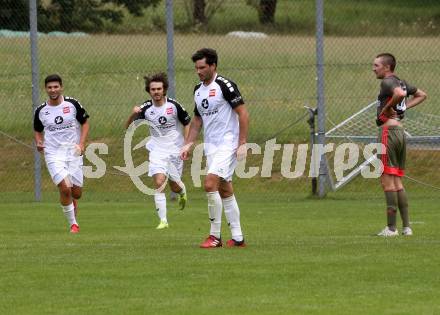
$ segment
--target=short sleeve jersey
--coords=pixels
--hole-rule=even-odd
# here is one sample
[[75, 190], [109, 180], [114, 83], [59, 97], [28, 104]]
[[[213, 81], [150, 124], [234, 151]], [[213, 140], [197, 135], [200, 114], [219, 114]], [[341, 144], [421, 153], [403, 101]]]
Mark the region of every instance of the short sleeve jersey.
[[245, 103], [236, 84], [232, 81], [220, 75], [216, 75], [216, 78], [208, 85], [200, 83], [194, 88], [194, 97], [195, 105], [194, 114], [202, 119], [203, 125], [205, 148], [205, 153], [208, 154], [214, 152], [215, 148], [222, 145], [230, 146], [233, 150], [238, 147], [239, 127], [238, 115], [233, 109]]
[[67, 151], [65, 149], [74, 147], [74, 145], [79, 143], [81, 132], [81, 125], [85, 123], [89, 117], [89, 116], [78, 100], [70, 97], [64, 96], [61, 104], [55, 106], [49, 105], [45, 102], [36, 109], [34, 115], [34, 130], [38, 132], [44, 132], [44, 151], [46, 156], [55, 156], [60, 158], [64, 158]]
[[146, 146], [149, 151], [158, 150], [174, 154], [178, 154], [184, 142], [184, 138], [182, 125], [185, 126], [189, 124], [191, 119], [184, 107], [175, 100], [168, 97], [162, 106], [155, 106], [151, 100], [145, 101], [141, 106], [141, 112], [135, 117], [135, 121], [146, 121], [149, 127], [151, 137]]
[[397, 76], [393, 76], [387, 77], [382, 80], [380, 88], [380, 92], [378, 96], [378, 101], [379, 103], [377, 107], [377, 118], [376, 122], [378, 126], [382, 125], [384, 123], [380, 120], [379, 116], [382, 110], [389, 100], [392, 98], [394, 89], [399, 86], [402, 90], [406, 91], [407, 95], [401, 102], [394, 107], [394, 109], [397, 113], [398, 119], [403, 119], [405, 114], [406, 106], [406, 101], [407, 97], [416, 93], [417, 88], [409, 84], [405, 80], [400, 80]]

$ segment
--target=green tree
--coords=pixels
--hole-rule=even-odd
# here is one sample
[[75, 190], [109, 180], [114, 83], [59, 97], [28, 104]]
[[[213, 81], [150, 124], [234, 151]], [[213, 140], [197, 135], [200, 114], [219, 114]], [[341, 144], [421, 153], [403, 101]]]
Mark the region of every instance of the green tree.
[[208, 24], [210, 20], [215, 14], [219, 10], [220, 10], [222, 6], [225, 2], [224, 0], [184, 0], [185, 8], [190, 24], [194, 26], [202, 26]]
[[58, 29], [65, 32], [78, 31], [102, 31], [105, 21], [109, 21], [113, 23], [120, 24], [124, 15], [123, 10], [124, 6], [131, 14], [142, 17], [144, 8], [151, 6], [156, 6], [161, 0], [52, 0], [50, 5], [41, 13], [46, 16], [47, 24], [42, 24], [43, 28]]
[[[38, 28], [42, 31], [51, 31], [58, 30], [67, 32], [76, 31], [102, 31], [105, 21], [109, 21], [117, 24], [121, 23], [124, 15], [124, 8], [132, 15], [143, 16], [143, 9], [151, 6], [155, 6], [162, 0], [57, 0], [45, 1], [43, 5], [41, 0], [38, 0]], [[6, 28], [14, 30], [29, 30], [29, 9], [27, 0], [0, 0], [0, 28]]]
[[29, 7], [28, 0], [0, 0], [0, 29], [18, 30], [22, 31], [29, 30]]
[[262, 24], [274, 24], [275, 22], [275, 16], [276, 10], [277, 0], [247, 0], [247, 4], [256, 8], [258, 12], [259, 22]]
[[205, 0], [193, 0], [193, 19], [195, 22], [196, 23], [205, 24], [206, 22], [206, 17], [205, 12], [206, 4]]

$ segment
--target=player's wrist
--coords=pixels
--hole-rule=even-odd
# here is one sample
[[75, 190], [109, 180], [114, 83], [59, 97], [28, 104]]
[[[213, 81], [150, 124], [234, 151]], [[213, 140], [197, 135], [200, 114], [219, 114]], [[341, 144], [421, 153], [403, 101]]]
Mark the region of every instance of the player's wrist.
[[186, 142], [184, 145], [184, 147], [191, 148], [194, 144], [194, 142], [192, 141], [188, 141], [190, 142]]

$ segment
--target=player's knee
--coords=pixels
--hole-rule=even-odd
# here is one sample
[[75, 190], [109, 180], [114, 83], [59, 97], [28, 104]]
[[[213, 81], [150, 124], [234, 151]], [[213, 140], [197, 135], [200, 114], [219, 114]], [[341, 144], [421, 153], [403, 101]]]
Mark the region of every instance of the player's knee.
[[72, 197], [75, 199], [80, 199], [82, 195], [82, 191], [80, 190], [72, 190]]
[[161, 192], [165, 189], [165, 179], [158, 178], [160, 179], [155, 179], [154, 183], [155, 185], [156, 191]]
[[181, 183], [179, 186], [179, 183], [173, 181], [169, 181], [169, 184], [172, 191], [176, 193], [180, 192], [182, 190]]
[[67, 198], [71, 197], [72, 193], [70, 187], [63, 186], [59, 188], [59, 189], [61, 196]]
[[204, 188], [206, 192], [210, 192], [219, 191], [220, 181], [219, 177], [216, 175], [212, 174], [208, 174], [205, 179], [204, 184]]
[[389, 182], [381, 181], [381, 185], [383, 189], [383, 191], [396, 191], [394, 184], [395, 183]]
[[395, 192], [396, 191], [400, 191], [404, 189], [402, 182], [399, 180], [399, 181], [394, 183]]
[[233, 194], [233, 192], [228, 190], [223, 190], [219, 189], [219, 193], [221, 197], [221, 198], [225, 199], [223, 198], [228, 198], [232, 196]]
[[216, 182], [211, 180], [208, 180], [204, 182], [204, 188], [206, 192], [213, 192], [218, 190], [218, 186]]

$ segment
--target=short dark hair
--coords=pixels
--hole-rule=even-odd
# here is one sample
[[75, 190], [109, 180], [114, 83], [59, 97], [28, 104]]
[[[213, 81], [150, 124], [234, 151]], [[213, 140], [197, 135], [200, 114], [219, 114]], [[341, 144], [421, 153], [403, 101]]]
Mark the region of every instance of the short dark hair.
[[218, 56], [216, 50], [209, 48], [202, 48], [194, 53], [192, 56], [192, 60], [195, 64], [195, 62], [204, 58], [206, 58], [206, 63], [209, 65], [216, 64], [217, 67], [218, 63]]
[[62, 78], [57, 74], [50, 74], [52, 75], [48, 75], [45, 79], [45, 86], [50, 82], [59, 82], [60, 86], [64, 85], [62, 83]]
[[391, 71], [395, 71], [394, 70], [396, 66], [396, 58], [390, 53], [382, 53], [378, 55], [377, 54], [376, 58], [381, 58], [384, 65], [389, 65]]
[[160, 73], [153, 74], [148, 76], [144, 76], [145, 84], [145, 88], [146, 92], [150, 93], [150, 83], [153, 82], [161, 82], [163, 83], [163, 87], [165, 94], [166, 94], [169, 84], [167, 76], [164, 72], [160, 72]]

